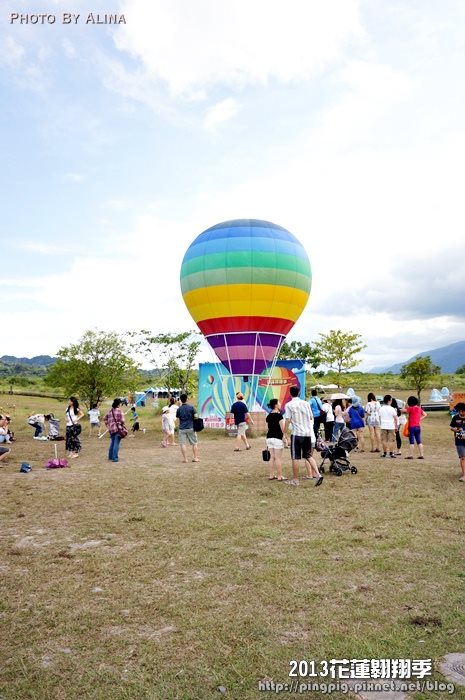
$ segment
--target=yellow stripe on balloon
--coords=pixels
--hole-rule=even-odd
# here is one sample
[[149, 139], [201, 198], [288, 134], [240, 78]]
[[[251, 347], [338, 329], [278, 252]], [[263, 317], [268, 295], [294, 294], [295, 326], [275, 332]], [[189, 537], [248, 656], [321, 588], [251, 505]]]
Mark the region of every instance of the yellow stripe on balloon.
[[236, 285], [222, 285], [206, 287], [187, 292], [182, 296], [195, 322], [229, 316], [263, 316], [287, 319], [295, 322], [299, 317], [309, 297], [308, 293], [296, 288], [284, 286], [250, 284]]

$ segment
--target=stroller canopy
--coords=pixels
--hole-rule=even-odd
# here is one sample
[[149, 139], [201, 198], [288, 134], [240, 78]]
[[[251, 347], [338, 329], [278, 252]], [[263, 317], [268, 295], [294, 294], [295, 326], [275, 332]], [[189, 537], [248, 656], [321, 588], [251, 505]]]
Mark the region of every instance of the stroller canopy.
[[349, 452], [354, 449], [357, 445], [358, 441], [356, 436], [354, 432], [346, 427], [343, 427], [341, 431], [338, 439], [337, 446]]

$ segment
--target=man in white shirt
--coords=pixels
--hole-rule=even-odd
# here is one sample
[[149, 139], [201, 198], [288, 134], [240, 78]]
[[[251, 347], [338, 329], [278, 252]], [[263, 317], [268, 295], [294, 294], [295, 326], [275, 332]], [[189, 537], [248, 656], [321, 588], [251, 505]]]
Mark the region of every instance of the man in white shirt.
[[289, 388], [292, 399], [286, 404], [285, 411], [285, 420], [284, 433], [290, 424], [292, 427], [291, 443], [290, 443], [293, 474], [293, 479], [285, 482], [292, 486], [299, 486], [299, 460], [303, 457], [307, 473], [304, 479], [315, 479], [315, 486], [320, 486], [324, 478], [320, 474], [315, 460], [312, 456], [313, 446], [315, 443], [315, 436], [313, 426], [313, 415], [309, 403], [299, 398], [299, 388], [294, 386]]
[[392, 398], [390, 395], [386, 395], [383, 400], [383, 404], [380, 408], [379, 411], [381, 434], [381, 439], [383, 450], [381, 457], [386, 458], [388, 450], [391, 458], [395, 458], [394, 450], [395, 444], [395, 432], [398, 426], [398, 419], [397, 412], [391, 405]]

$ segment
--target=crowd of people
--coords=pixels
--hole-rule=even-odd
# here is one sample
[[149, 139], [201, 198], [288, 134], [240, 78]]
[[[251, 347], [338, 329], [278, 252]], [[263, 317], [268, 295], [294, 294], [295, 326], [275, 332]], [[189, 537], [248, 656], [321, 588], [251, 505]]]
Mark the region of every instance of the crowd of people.
[[[401, 456], [402, 436], [408, 437], [409, 452], [404, 459], [425, 459], [421, 433], [421, 422], [427, 416], [415, 396], [410, 396], [405, 405], [388, 394], [380, 402], [371, 391], [364, 407], [358, 397], [332, 400], [324, 397], [320, 398], [314, 389], [309, 401], [299, 398], [299, 387], [290, 387], [290, 398], [283, 411], [278, 399], [271, 399], [268, 405], [266, 443], [266, 458], [269, 463], [269, 479], [284, 482], [291, 486], [299, 486], [301, 459], [305, 468], [303, 479], [314, 480], [317, 487], [324, 482], [313, 455], [318, 436], [330, 444], [336, 443], [343, 428], [347, 427], [353, 431], [357, 439], [357, 450], [365, 452], [365, 428], [367, 428], [372, 453], [377, 453], [383, 458], [395, 458]], [[192, 453], [192, 462], [199, 462], [197, 433], [194, 429], [194, 420], [198, 417], [195, 408], [189, 404], [187, 394], [181, 394], [180, 399], [170, 398], [168, 405], [163, 408], [161, 416], [163, 436], [161, 447], [176, 446], [175, 437], [176, 420], [179, 427], [179, 444], [184, 464], [188, 462], [188, 448]], [[110, 409], [102, 418], [107, 430], [102, 434], [98, 405], [94, 405], [87, 412], [90, 436], [97, 431], [99, 438], [108, 432], [110, 437], [108, 461], [118, 462], [121, 439], [128, 434], [120, 398], [115, 398]], [[66, 427], [66, 448], [69, 459], [76, 459], [80, 455], [83, 412], [76, 397], [71, 396], [65, 413]], [[246, 431], [254, 423], [242, 393], [238, 391], [231, 410], [237, 430], [235, 451], [252, 449]], [[460, 480], [465, 482], [465, 403], [457, 403], [449, 428], [453, 433], [461, 470]], [[15, 440], [10, 428], [11, 417], [0, 414], [0, 462], [12, 451], [8, 444]], [[32, 414], [26, 421], [34, 430], [33, 439], [48, 439], [45, 435], [45, 423], [56, 420], [52, 414]], [[283, 475], [283, 451], [290, 448], [292, 475], [290, 479]], [[136, 407], [132, 406], [130, 410], [133, 434], [141, 429]]]

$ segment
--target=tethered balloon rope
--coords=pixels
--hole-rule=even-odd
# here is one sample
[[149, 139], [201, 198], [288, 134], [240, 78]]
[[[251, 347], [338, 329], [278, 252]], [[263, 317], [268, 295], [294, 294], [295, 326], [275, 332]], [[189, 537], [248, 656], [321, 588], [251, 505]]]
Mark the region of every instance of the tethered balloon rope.
[[[281, 339], [270, 368], [269, 369], [268, 381], [263, 396], [260, 406], [261, 410], [263, 408], [263, 404], [267, 394], [267, 392], [270, 386], [273, 372], [276, 365], [280, 349], [284, 341], [284, 337], [281, 337]], [[261, 346], [261, 341], [260, 344]], [[258, 384], [257, 387], [258, 389]]]

